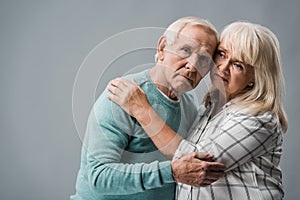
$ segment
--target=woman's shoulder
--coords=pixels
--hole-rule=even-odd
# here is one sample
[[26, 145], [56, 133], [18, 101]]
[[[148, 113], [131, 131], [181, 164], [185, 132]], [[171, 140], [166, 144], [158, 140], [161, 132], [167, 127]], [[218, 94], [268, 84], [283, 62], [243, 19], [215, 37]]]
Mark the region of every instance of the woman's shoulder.
[[233, 109], [228, 109], [226, 116], [227, 120], [232, 121], [236, 123], [242, 124], [245, 126], [251, 127], [264, 128], [270, 130], [270, 129], [274, 130], [279, 128], [281, 129], [280, 123], [277, 115], [274, 114], [270, 112], [261, 112], [253, 114], [253, 113], [248, 112], [245, 110], [240, 110], [235, 108]]

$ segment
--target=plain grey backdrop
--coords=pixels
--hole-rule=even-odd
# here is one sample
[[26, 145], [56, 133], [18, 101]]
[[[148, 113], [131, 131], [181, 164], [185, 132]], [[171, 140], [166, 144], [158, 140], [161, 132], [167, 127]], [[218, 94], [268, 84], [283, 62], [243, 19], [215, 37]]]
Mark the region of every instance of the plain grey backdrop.
[[[300, 16], [300, 1], [259, 0], [247, 1], [236, 0], [226, 1], [170, 1], [130, 1], [81, 1], [77, 0], [71, 1], [32, 1], [0, 0], [0, 62], [1, 116], [0, 125], [1, 129], [0, 150], [0, 200], [7, 200], [21, 199], [26, 200], [59, 200], [68, 199], [75, 191], [75, 181], [80, 162], [81, 139], [80, 134], [84, 127], [92, 101], [87, 100], [85, 105], [77, 105], [78, 112], [77, 127], [73, 119], [72, 102], [77, 100], [72, 98], [73, 88], [79, 69], [87, 55], [99, 44], [115, 34], [131, 29], [145, 27], [165, 27], [178, 18], [190, 15], [199, 16], [210, 20], [220, 32], [223, 26], [235, 20], [246, 20], [268, 26], [277, 36], [281, 45], [282, 60], [286, 86], [286, 93], [284, 97], [284, 103], [289, 119], [289, 129], [284, 138], [284, 150], [281, 162], [286, 200], [299, 199], [300, 194], [299, 187], [300, 144], [299, 118], [300, 110], [300, 69], [299, 65], [300, 51], [299, 28]], [[109, 69], [99, 63], [99, 68], [105, 75], [105, 79], [98, 80], [96, 95], [102, 91], [107, 81], [131, 70], [130, 65], [125, 62], [116, 62], [116, 67]], [[137, 65], [152, 62], [154, 50], [147, 48], [140, 52], [131, 52], [125, 57]], [[104, 50], [110, 51], [123, 45], [122, 41], [106, 46]], [[82, 92], [81, 99], [85, 97], [86, 93]]]

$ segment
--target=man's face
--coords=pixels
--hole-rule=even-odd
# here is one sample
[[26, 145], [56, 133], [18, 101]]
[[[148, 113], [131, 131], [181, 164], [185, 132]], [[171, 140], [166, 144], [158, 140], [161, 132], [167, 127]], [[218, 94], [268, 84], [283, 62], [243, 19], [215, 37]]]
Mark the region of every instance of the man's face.
[[162, 65], [166, 69], [163, 70], [166, 81], [166, 87], [174, 92], [176, 96], [193, 89], [197, 86], [202, 78], [207, 74], [210, 69], [212, 63], [213, 63], [212, 59], [217, 43], [216, 39], [214, 35], [207, 32], [201, 26], [195, 25], [190, 25], [183, 28], [180, 32], [178, 37], [172, 45], [166, 45], [163, 50], [159, 56], [158, 64]]

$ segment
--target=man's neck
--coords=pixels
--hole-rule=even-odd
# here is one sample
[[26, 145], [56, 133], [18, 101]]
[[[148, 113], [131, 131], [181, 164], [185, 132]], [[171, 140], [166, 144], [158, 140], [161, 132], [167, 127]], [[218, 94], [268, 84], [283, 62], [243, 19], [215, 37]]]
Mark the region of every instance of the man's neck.
[[174, 92], [164, 76], [164, 72], [161, 71], [159, 67], [160, 66], [154, 66], [154, 67], [150, 69], [150, 77], [152, 81], [159, 90], [163, 93], [169, 98], [176, 101], [179, 99], [179, 96], [175, 91]]

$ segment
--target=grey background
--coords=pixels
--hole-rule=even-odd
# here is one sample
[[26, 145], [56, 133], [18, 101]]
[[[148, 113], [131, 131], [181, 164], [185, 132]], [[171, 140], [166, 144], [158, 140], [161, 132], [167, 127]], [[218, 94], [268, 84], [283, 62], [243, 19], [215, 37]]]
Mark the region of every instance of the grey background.
[[[31, 1], [1, 0], [0, 5], [0, 64], [1, 116], [0, 125], [1, 129], [0, 148], [0, 200], [22, 199], [27, 200], [67, 199], [75, 190], [75, 181], [80, 162], [80, 154], [81, 142], [80, 135], [86, 121], [91, 102], [87, 100], [86, 105], [78, 106], [77, 130], [73, 119], [72, 104], [72, 93], [76, 75], [83, 61], [93, 48], [111, 36], [129, 29], [141, 27], [165, 27], [179, 17], [190, 15], [200, 16], [210, 20], [216, 27], [220, 31], [224, 25], [236, 20], [247, 20], [268, 26], [278, 37], [281, 44], [282, 60], [286, 86], [286, 94], [284, 98], [284, 103], [289, 119], [289, 128], [284, 140], [284, 152], [281, 163], [286, 199], [290, 200], [299, 198], [299, 168], [300, 160], [298, 156], [300, 152], [299, 113], [300, 108], [298, 104], [300, 95], [299, 41], [300, 2], [296, 0], [292, 1], [269, 0], [263, 1], [256, 0], [250, 1], [231, 0], [205, 2], [201, 1], [111, 1]], [[141, 52], [129, 53], [124, 62], [114, 62], [121, 69], [105, 70], [105, 66], [98, 65], [106, 79], [98, 80], [96, 95], [104, 88], [107, 80], [123, 74], [130, 70], [128, 63], [140, 64], [152, 62], [154, 50], [148, 49]], [[107, 52], [117, 47], [117, 43], [107, 47]], [[84, 93], [80, 96], [84, 98]]]

